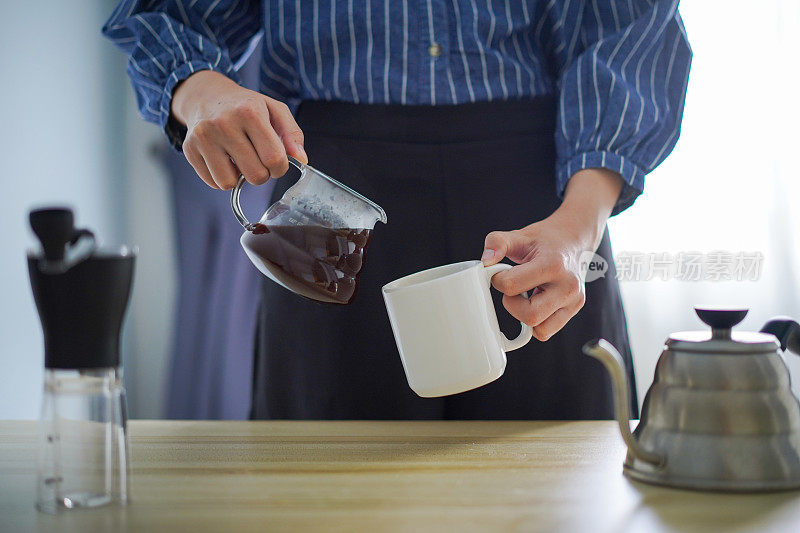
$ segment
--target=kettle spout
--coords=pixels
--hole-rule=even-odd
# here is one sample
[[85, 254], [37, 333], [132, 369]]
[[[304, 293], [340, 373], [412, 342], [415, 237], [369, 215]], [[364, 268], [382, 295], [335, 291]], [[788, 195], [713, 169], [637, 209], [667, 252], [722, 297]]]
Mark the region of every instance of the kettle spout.
[[664, 464], [663, 456], [644, 449], [632, 434], [630, 428], [630, 403], [627, 378], [622, 357], [612, 344], [604, 339], [597, 339], [586, 343], [583, 347], [583, 352], [587, 355], [599, 360], [606, 368], [611, 378], [614, 395], [615, 412], [621, 434], [630, 454], [635, 458], [659, 467]]

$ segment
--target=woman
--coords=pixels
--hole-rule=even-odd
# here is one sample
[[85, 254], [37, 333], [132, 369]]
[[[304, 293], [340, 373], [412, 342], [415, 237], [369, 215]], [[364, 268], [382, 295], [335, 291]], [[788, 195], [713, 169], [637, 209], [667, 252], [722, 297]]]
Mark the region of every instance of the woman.
[[[145, 118], [161, 124], [204, 182], [217, 189], [231, 189], [240, 173], [254, 185], [287, 172], [287, 155], [308, 160], [383, 206], [391, 222], [375, 230], [355, 303], [337, 308], [306, 301], [268, 281], [263, 281], [251, 416], [258, 418], [390, 418], [413, 419], [484, 418], [548, 419], [607, 418], [613, 414], [610, 387], [599, 365], [580, 355], [581, 343], [601, 335], [621, 347], [632, 372], [625, 319], [613, 270], [604, 278], [585, 285], [579, 257], [587, 249], [611, 259], [606, 220], [631, 205], [643, 187], [644, 175], [662, 161], [677, 141], [691, 55], [675, 0], [593, 2], [470, 0], [402, 2], [270, 1], [242, 0], [136, 2], [122, 1], [103, 31], [130, 55], [129, 71]], [[510, 329], [516, 318], [532, 326], [537, 340], [510, 356], [505, 376], [484, 388], [447, 398], [419, 399], [407, 388], [379, 291], [385, 282], [422, 269], [474, 257], [481, 247], [486, 266], [507, 258], [518, 265], [493, 277], [493, 285], [504, 294], [500, 325]], [[235, 64], [247, 54], [252, 37], [264, 31], [261, 92], [249, 91], [237, 85]], [[277, 198], [292, 184], [280, 180], [272, 197]], [[529, 301], [521, 294], [536, 288]]]

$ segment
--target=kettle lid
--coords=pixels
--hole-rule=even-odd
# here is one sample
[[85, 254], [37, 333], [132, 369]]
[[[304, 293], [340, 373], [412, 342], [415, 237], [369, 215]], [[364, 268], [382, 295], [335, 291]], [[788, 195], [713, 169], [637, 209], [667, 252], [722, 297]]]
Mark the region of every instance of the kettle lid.
[[733, 327], [742, 321], [748, 313], [748, 309], [727, 309], [703, 307], [694, 309], [700, 319], [712, 329], [703, 331], [686, 331], [673, 333], [665, 343], [670, 350], [703, 353], [718, 353], [747, 354], [777, 351], [781, 347], [774, 335], [759, 332], [741, 331], [732, 331]]

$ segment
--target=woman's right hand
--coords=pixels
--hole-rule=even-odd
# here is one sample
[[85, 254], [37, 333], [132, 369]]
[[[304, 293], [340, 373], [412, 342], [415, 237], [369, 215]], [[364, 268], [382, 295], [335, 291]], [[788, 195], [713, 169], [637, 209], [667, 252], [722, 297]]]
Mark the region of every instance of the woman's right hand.
[[254, 91], [242, 87], [226, 76], [217, 72], [205, 70], [194, 73], [174, 90], [171, 107], [171, 114], [187, 127], [187, 135], [182, 147], [186, 158], [203, 181], [211, 187], [226, 190], [234, 188], [240, 173], [253, 185], [263, 184], [271, 177], [282, 177], [289, 169], [287, 153], [304, 163], [308, 162], [304, 149], [303, 133], [285, 104]]

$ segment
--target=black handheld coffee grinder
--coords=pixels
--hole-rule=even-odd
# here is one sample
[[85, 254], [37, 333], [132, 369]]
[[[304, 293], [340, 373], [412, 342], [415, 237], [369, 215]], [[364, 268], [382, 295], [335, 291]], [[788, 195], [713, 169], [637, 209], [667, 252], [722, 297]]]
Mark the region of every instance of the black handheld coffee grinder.
[[126, 247], [110, 250], [98, 249], [92, 231], [75, 228], [72, 210], [62, 208], [48, 208], [30, 211], [30, 225], [41, 243], [41, 251], [28, 253], [28, 266], [32, 290], [41, 322], [44, 339], [45, 365], [44, 389], [40, 428], [37, 508], [45, 512], [54, 513], [69, 509], [128, 503], [128, 452], [125, 399], [120, 362], [120, 333], [131, 290], [135, 259], [135, 252]]

